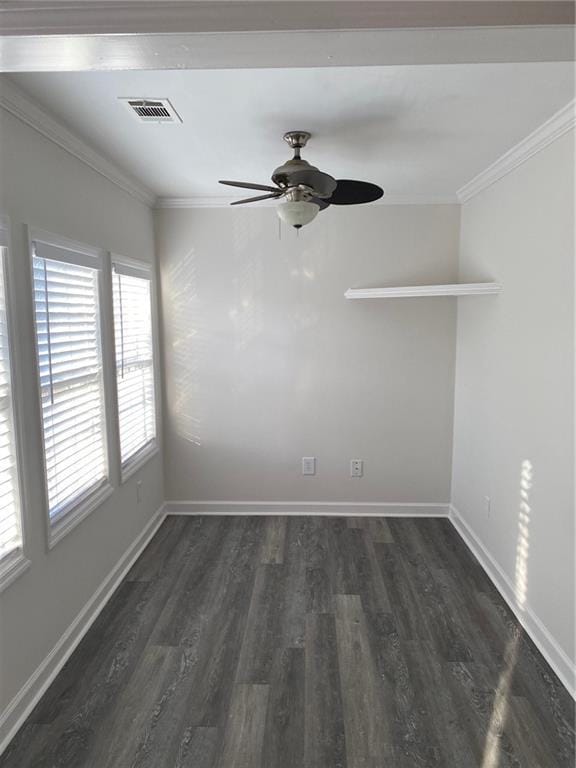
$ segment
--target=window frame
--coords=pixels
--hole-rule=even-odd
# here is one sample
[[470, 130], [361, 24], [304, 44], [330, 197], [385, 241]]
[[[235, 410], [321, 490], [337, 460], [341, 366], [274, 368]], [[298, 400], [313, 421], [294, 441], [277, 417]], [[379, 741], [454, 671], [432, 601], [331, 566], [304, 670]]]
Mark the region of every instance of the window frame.
[[[115, 491], [115, 438], [113, 401], [110, 389], [111, 366], [110, 351], [110, 324], [108, 316], [111, 300], [107, 290], [110, 265], [109, 254], [106, 250], [69, 239], [35, 227], [27, 227], [31, 282], [34, 337], [34, 360], [37, 394], [39, 407], [42, 460], [42, 487], [45, 524], [48, 549], [51, 549], [81, 522], [100, 506]], [[88, 492], [79, 496], [52, 520], [49, 506], [41, 388], [37, 322], [35, 308], [33, 271], [34, 245], [38, 241], [48, 252], [45, 256], [62, 262], [97, 269], [98, 316], [102, 373], [104, 442], [106, 475], [102, 484]]]
[[14, 264], [11, 240], [10, 222], [7, 216], [0, 214], [0, 249], [5, 249], [4, 257], [0, 256], [0, 266], [4, 283], [6, 315], [8, 360], [8, 371], [10, 379], [10, 395], [12, 410], [12, 421], [14, 448], [16, 463], [16, 495], [18, 506], [17, 512], [20, 526], [21, 545], [4, 556], [0, 558], [0, 593], [30, 567], [31, 562], [28, 556], [28, 508], [24, 475], [24, 450], [23, 417], [24, 409], [21, 394], [19, 361], [17, 357], [17, 346], [16, 341], [17, 325], [14, 321], [16, 301], [13, 291], [14, 279]]
[[119, 405], [117, 385], [117, 367], [116, 342], [114, 329], [115, 323], [114, 313], [112, 308], [113, 352], [114, 372], [115, 415], [118, 434], [118, 462], [121, 484], [123, 484], [143, 467], [146, 463], [160, 452], [161, 418], [159, 406], [160, 382], [160, 370], [158, 328], [158, 315], [156, 297], [156, 283], [154, 266], [150, 263], [111, 253], [110, 293], [112, 297], [113, 291], [114, 267], [117, 265], [127, 273], [150, 281], [150, 300], [152, 344], [152, 365], [154, 388], [155, 422], [155, 438], [144, 446], [123, 464], [121, 458], [119, 426]]

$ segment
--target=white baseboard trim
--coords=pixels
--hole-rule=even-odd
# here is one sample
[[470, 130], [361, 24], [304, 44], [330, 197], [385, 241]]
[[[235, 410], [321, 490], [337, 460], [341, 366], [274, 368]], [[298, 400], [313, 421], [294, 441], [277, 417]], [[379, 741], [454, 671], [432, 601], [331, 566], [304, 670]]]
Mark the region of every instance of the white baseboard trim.
[[173, 515], [199, 515], [203, 514], [224, 515], [280, 515], [375, 516], [448, 517], [449, 503], [410, 503], [376, 502], [285, 501], [216, 501], [168, 501], [165, 505], [165, 513]]
[[165, 518], [164, 504], [156, 512], [139, 535], [124, 553], [112, 570], [66, 630], [52, 649], [12, 700], [0, 715], [0, 756], [55, 678], [111, 597], [132, 566], [154, 535]]
[[514, 585], [512, 581], [499, 564], [488, 551], [477, 535], [454, 506], [450, 504], [449, 517], [454, 527], [483, 568], [500, 594], [505, 600], [532, 640], [573, 698], [576, 698], [576, 668], [569, 658], [527, 602], [521, 608], [517, 602]]

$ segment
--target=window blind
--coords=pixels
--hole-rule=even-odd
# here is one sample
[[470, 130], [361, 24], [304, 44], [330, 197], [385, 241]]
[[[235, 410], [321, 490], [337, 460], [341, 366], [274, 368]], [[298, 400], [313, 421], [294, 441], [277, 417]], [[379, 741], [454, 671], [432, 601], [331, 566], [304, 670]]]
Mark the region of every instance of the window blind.
[[6, 252], [5, 247], [0, 247], [0, 442], [0, 558], [22, 547], [18, 485], [17, 467], [10, 374], [8, 328], [4, 275]]
[[36, 329], [42, 411], [45, 466], [50, 519], [57, 518], [101, 486], [107, 479], [107, 461], [104, 416], [104, 401], [99, 318], [98, 284], [99, 270], [71, 262], [41, 257], [41, 249], [36, 243], [33, 262]]
[[114, 265], [113, 278], [113, 294], [118, 406], [121, 459], [123, 468], [142, 451], [154, 443], [156, 435], [156, 420], [151, 307], [151, 285], [149, 277], [121, 265]]

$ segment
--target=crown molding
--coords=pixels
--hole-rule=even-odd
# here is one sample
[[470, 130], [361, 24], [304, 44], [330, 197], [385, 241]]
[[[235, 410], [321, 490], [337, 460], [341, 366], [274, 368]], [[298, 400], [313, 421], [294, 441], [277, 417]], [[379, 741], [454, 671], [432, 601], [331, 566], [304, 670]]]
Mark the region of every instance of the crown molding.
[[576, 100], [572, 100], [534, 131], [509, 150], [483, 171], [457, 191], [457, 197], [461, 204], [466, 202], [493, 184], [572, 129], [576, 126]]
[[51, 114], [30, 99], [25, 92], [4, 76], [0, 78], [0, 106], [56, 144], [133, 197], [148, 206], [153, 206], [156, 198], [155, 194], [143, 184], [127, 173], [121, 170], [110, 160], [77, 136], [60, 122]]
[[[201, 196], [194, 196], [190, 197], [157, 197], [155, 209], [181, 209], [204, 208], [225, 208], [241, 197], [237, 196], [215, 196], [211, 197]], [[456, 195], [393, 195], [386, 195], [379, 200], [371, 203], [372, 206], [385, 205], [458, 205], [459, 201]], [[257, 203], [254, 207], [274, 207], [278, 203], [272, 199]], [[246, 191], [247, 196], [250, 191]]]

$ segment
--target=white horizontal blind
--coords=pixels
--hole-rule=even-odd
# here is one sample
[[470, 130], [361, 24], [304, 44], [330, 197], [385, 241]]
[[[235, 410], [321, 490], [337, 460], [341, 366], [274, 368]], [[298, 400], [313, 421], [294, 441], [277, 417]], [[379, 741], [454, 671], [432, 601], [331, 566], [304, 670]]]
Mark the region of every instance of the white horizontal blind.
[[103, 484], [107, 477], [107, 463], [98, 293], [99, 269], [43, 257], [41, 245], [36, 243], [33, 261], [36, 328], [42, 408], [44, 451], [50, 520], [60, 516]]
[[154, 442], [156, 435], [156, 420], [151, 307], [151, 286], [150, 279], [120, 265], [114, 265], [113, 281], [114, 320], [119, 424], [121, 457], [123, 468], [140, 452]]
[[22, 547], [22, 542], [17, 467], [10, 372], [8, 328], [4, 274], [6, 254], [6, 248], [0, 246], [0, 560], [6, 555]]

